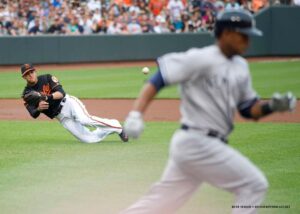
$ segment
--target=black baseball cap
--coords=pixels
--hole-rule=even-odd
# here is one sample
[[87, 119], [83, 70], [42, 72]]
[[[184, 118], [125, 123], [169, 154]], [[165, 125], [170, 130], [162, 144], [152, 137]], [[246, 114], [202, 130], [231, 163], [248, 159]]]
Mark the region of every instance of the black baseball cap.
[[21, 67], [21, 72], [22, 76], [26, 75], [27, 73], [31, 71], [35, 71], [36, 70], [32, 64], [23, 64]]

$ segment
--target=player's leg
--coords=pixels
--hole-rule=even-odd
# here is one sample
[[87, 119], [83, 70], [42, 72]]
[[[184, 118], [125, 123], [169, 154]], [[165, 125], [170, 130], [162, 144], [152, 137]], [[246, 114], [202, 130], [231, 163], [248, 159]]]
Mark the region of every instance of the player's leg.
[[86, 126], [90, 126], [97, 127], [97, 128], [105, 130], [105, 132], [116, 133], [120, 134], [122, 131], [122, 126], [118, 120], [112, 119], [101, 118], [99, 117], [90, 115], [86, 109], [83, 103], [77, 98], [73, 96], [69, 96], [69, 99], [72, 104], [72, 114], [75, 118], [78, 121], [82, 124]]
[[173, 213], [183, 205], [191, 196], [198, 187], [200, 182], [195, 180], [184, 172], [175, 164], [173, 160], [169, 160], [164, 172], [162, 176], [160, 181], [154, 184], [146, 194], [135, 203], [125, 210], [120, 213], [123, 214], [156, 214], [161, 213], [166, 214]]
[[237, 214], [250, 214], [257, 213], [257, 208], [262, 202], [268, 188], [268, 183], [266, 178], [262, 172], [247, 158], [237, 151], [227, 146], [227, 153], [230, 158], [225, 161], [220, 167], [222, 169], [221, 174], [219, 170], [212, 173], [221, 177], [216, 178], [212, 177], [208, 180], [211, 184], [229, 191], [235, 193], [235, 201], [233, 205], [232, 213]]
[[[87, 143], [91, 143], [98, 142], [104, 139], [108, 135], [114, 133], [119, 133], [119, 128], [117, 131], [106, 129], [100, 128], [96, 126], [89, 123], [89, 118], [87, 118], [87, 114], [84, 106], [79, 100], [68, 95], [66, 95], [66, 100], [63, 104], [62, 112], [56, 117], [63, 125], [67, 129], [77, 138], [83, 142]], [[123, 131], [120, 135], [121, 139], [125, 142], [129, 140], [125, 138], [128, 136], [123, 136]], [[89, 130], [86, 126], [93, 127], [97, 129], [93, 131]]]
[[245, 157], [237, 151], [226, 145], [216, 138], [208, 137], [189, 130], [189, 134], [185, 131], [178, 132], [179, 138], [185, 137], [187, 141], [183, 143], [179, 141], [174, 143], [173, 154], [178, 163], [179, 166], [184, 166], [194, 176], [215, 186], [234, 193], [236, 197], [235, 204], [238, 205], [252, 205], [248, 208], [234, 208], [232, 213], [241, 213], [245, 214], [250, 213], [256, 213], [255, 206], [260, 205], [263, 199], [268, 186], [267, 180], [261, 171]]
[[74, 136], [82, 142], [85, 143], [95, 143], [99, 142], [105, 138], [106, 136], [110, 134], [110, 132], [104, 132], [106, 131], [95, 129], [97, 130], [92, 131], [78, 122], [73, 120], [74, 119], [67, 118], [63, 118], [65, 119], [60, 120], [60, 123]]

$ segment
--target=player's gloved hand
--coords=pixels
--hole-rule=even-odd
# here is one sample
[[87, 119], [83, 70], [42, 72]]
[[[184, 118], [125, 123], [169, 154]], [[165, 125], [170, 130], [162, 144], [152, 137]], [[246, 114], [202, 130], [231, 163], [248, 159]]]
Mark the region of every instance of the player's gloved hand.
[[270, 101], [270, 107], [272, 111], [282, 112], [285, 111], [292, 111], [295, 109], [296, 105], [296, 97], [290, 92], [285, 93], [287, 94], [274, 93], [271, 100]]
[[141, 112], [136, 111], [131, 111], [128, 115], [125, 121], [124, 126], [125, 131], [129, 137], [133, 138], [137, 138], [140, 136], [144, 129], [144, 123]]

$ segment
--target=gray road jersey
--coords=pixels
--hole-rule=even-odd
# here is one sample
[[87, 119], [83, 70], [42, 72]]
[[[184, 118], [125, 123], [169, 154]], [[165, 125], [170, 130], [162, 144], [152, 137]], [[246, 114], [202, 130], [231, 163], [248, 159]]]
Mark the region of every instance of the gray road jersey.
[[228, 135], [233, 128], [233, 124], [234, 114], [238, 104], [248, 100], [253, 99], [257, 96], [252, 87], [251, 78], [249, 74], [248, 64], [244, 58], [237, 56], [229, 59], [224, 56], [217, 45], [213, 45], [201, 49], [197, 48], [190, 49], [186, 52], [176, 53], [170, 53], [158, 58], [158, 64], [164, 80], [167, 85], [178, 84], [180, 88], [181, 104], [180, 110], [181, 112], [181, 122], [187, 125], [203, 129], [213, 129], [218, 131], [224, 135]]

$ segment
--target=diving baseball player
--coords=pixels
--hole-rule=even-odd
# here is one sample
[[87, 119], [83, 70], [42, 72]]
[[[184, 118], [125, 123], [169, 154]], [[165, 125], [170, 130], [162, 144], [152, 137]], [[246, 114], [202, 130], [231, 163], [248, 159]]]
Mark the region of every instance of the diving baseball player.
[[170, 53], [158, 58], [158, 72], [146, 83], [127, 118], [124, 126], [129, 137], [138, 138], [144, 128], [142, 116], [152, 99], [163, 87], [175, 84], [180, 84], [181, 104], [181, 128], [174, 133], [171, 141], [169, 159], [160, 181], [153, 185], [149, 192], [134, 204], [121, 213], [126, 214], [166, 214], [173, 213], [177, 210], [186, 202], [202, 183], [206, 182], [214, 186], [233, 193], [236, 196], [232, 213], [247, 214], [257, 213], [256, 206], [261, 204], [268, 187], [267, 179], [261, 171], [248, 159], [227, 144], [227, 138], [233, 129], [234, 114], [237, 109], [243, 117], [256, 120], [274, 112], [292, 111], [296, 104], [296, 98], [292, 93], [280, 94], [276, 93], [270, 101], [261, 101], [252, 86], [248, 65], [245, 59], [240, 56], [247, 49], [249, 42], [249, 36], [261, 36], [262, 32], [255, 27], [255, 23], [251, 14], [243, 10], [227, 10], [217, 16], [215, 30], [216, 44], [202, 48], [193, 48], [183, 53]]
[[[22, 97], [25, 103], [25, 107], [33, 118], [37, 118], [42, 112], [51, 119], [56, 118], [63, 126], [65, 128], [79, 140], [85, 143], [94, 143], [99, 142], [109, 135], [114, 133], [118, 134], [123, 142], [127, 142], [128, 138], [118, 120], [112, 119], [105, 119], [90, 115], [81, 101], [75, 97], [65, 93], [61, 85], [56, 77], [48, 74], [38, 76], [35, 68], [30, 64], [23, 64], [21, 68], [22, 77], [26, 80], [27, 84], [23, 92]], [[92, 127], [96, 130], [91, 130], [87, 127]]]

